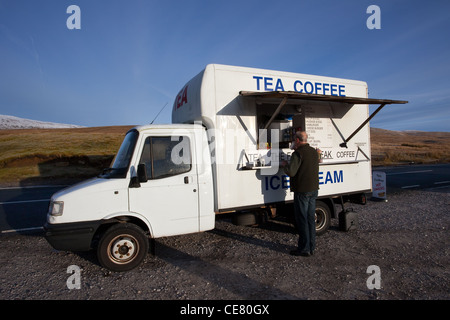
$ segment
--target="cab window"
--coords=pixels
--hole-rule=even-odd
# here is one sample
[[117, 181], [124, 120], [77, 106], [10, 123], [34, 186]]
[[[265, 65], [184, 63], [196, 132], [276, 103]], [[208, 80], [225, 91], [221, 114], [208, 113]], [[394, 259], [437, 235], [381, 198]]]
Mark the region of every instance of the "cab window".
[[145, 164], [147, 171], [148, 179], [159, 179], [185, 173], [190, 171], [192, 166], [190, 146], [190, 141], [188, 137], [184, 136], [174, 136], [172, 137], [147, 137], [144, 146], [140, 161], [140, 164]]

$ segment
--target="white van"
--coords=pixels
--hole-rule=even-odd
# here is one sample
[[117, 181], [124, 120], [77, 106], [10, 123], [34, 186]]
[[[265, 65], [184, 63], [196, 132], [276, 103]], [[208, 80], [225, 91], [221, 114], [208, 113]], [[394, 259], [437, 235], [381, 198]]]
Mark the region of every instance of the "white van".
[[[216, 213], [235, 212], [239, 222], [254, 223], [262, 208], [273, 212], [276, 208], [292, 201], [293, 195], [289, 189], [289, 179], [278, 164], [283, 160], [288, 160], [292, 150], [288, 147], [296, 130], [307, 130], [310, 145], [317, 148], [321, 155], [319, 175], [319, 193], [316, 212], [316, 229], [319, 234], [328, 230], [330, 219], [336, 217], [334, 199], [354, 194], [362, 195], [371, 191], [371, 164], [369, 120], [385, 105], [404, 101], [369, 99], [366, 82], [267, 70], [219, 65], [209, 65], [182, 88], [174, 101], [172, 113], [172, 124], [139, 126], [128, 132], [111, 166], [97, 177], [60, 191], [53, 195], [44, 229], [46, 238], [56, 250], [82, 251], [96, 248], [99, 261], [104, 267], [116, 271], [130, 270], [140, 264], [149, 250], [149, 239], [204, 231], [214, 229]], [[381, 104], [370, 117], [368, 104]]]

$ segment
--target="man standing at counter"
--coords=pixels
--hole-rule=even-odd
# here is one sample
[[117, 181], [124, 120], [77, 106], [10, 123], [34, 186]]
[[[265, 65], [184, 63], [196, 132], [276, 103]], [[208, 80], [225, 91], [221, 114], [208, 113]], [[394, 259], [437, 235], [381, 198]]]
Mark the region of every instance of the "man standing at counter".
[[319, 183], [318, 173], [319, 171], [319, 159], [318, 152], [307, 143], [307, 133], [304, 131], [298, 131], [295, 135], [292, 147], [295, 151], [291, 154], [290, 163], [284, 162], [284, 171], [290, 178], [290, 188], [294, 195], [294, 215], [299, 235], [298, 248], [290, 252], [291, 255], [300, 256], [309, 256], [314, 254], [316, 242], [315, 211], [315, 203], [318, 195]]

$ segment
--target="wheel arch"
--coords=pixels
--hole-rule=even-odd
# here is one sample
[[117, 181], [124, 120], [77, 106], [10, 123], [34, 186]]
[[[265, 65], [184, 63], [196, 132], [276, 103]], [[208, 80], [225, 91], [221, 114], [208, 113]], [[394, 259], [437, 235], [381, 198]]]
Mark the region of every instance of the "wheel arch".
[[[113, 225], [119, 223], [132, 223], [138, 226], [147, 234], [149, 238], [153, 238], [153, 231], [151, 225], [148, 220], [141, 215], [135, 213], [129, 212], [122, 212], [109, 215], [103, 218], [100, 225], [96, 231], [93, 240], [94, 245], [99, 238], [100, 238], [103, 233]], [[95, 247], [95, 245], [92, 246]]]
[[325, 198], [317, 198], [316, 202], [317, 201], [319, 201], [325, 204], [329, 208], [331, 216], [331, 218], [337, 218], [337, 215], [334, 202], [332, 198], [328, 197], [323, 197]]

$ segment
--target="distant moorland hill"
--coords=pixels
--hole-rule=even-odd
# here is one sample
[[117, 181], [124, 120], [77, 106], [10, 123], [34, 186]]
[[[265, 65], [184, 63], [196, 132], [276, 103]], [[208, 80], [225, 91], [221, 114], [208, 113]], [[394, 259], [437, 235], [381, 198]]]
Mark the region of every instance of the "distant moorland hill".
[[[109, 166], [122, 141], [125, 134], [132, 126], [112, 126], [104, 127], [65, 128], [55, 129], [8, 129], [0, 130], [0, 185], [23, 185], [37, 183], [49, 183], [63, 181], [71, 182], [98, 175], [103, 169]], [[372, 157], [373, 165], [378, 166], [417, 163], [443, 163], [450, 162], [450, 132], [393, 131], [371, 128]]]

